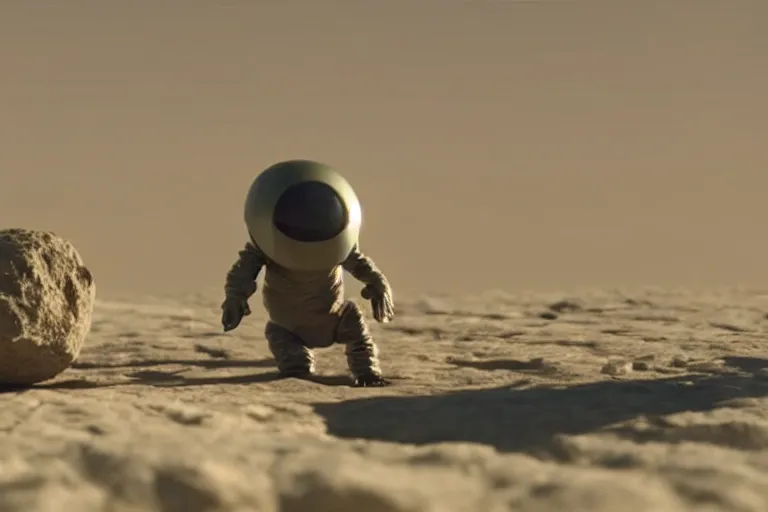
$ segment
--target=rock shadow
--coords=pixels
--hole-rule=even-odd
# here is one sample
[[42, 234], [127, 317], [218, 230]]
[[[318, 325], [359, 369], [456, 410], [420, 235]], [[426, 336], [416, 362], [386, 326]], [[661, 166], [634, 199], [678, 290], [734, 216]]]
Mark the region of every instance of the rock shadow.
[[613, 380], [562, 387], [541, 387], [522, 389], [510, 386], [487, 389], [461, 391], [431, 396], [411, 396], [363, 398], [336, 403], [314, 404], [315, 412], [325, 419], [329, 433], [341, 438], [355, 438], [422, 445], [441, 442], [468, 442], [489, 445], [503, 452], [540, 453], [550, 451], [558, 435], [589, 433], [639, 416], [656, 417], [686, 411], [707, 411], [730, 399], [768, 396], [768, 382], [742, 374], [726, 373], [718, 375], [694, 375], [653, 380]]
[[[138, 371], [128, 375], [133, 381], [123, 385], [134, 385], [139, 384], [160, 387], [184, 387], [214, 385], [267, 383], [287, 379], [276, 371], [256, 374], [202, 377], [185, 377], [176, 372], [146, 371]], [[332, 375], [316, 375], [296, 380], [302, 380], [327, 386], [351, 386], [352, 381], [349, 377]]]
[[[217, 385], [243, 385], [274, 382], [288, 379], [275, 371], [254, 374], [220, 375], [189, 377], [182, 375], [192, 366], [202, 367], [211, 370], [231, 368], [242, 368], [275, 367], [274, 361], [270, 359], [256, 361], [250, 360], [239, 361], [235, 360], [148, 360], [117, 364], [82, 364], [73, 368], [83, 369], [124, 368], [147, 368], [171, 365], [187, 367], [175, 370], [162, 370], [150, 369], [134, 371], [123, 375], [131, 380], [116, 381], [92, 380], [87, 377], [48, 381], [32, 385], [0, 385], [0, 393], [20, 393], [33, 390], [78, 390], [145, 385], [156, 387], [187, 387]], [[353, 382], [351, 377], [343, 375], [316, 375], [299, 379], [326, 386], [352, 386]]]
[[[0, 385], [0, 394], [11, 393], [19, 394], [36, 390], [51, 390], [70, 391], [143, 385], [157, 387], [188, 387], [218, 385], [244, 385], [275, 382], [288, 379], [277, 372], [271, 372], [255, 374], [202, 377], [185, 377], [176, 372], [169, 372], [148, 370], [136, 372], [126, 375], [132, 380], [128, 381], [112, 382], [94, 381], [86, 379], [74, 379], [37, 384], [29, 386], [17, 385]], [[352, 386], [353, 382], [350, 377], [339, 375], [319, 375], [308, 378], [298, 379], [326, 386]]]
[[554, 366], [545, 362], [543, 358], [535, 358], [528, 361], [512, 359], [499, 359], [480, 361], [456, 360], [450, 360], [451, 364], [461, 367], [471, 368], [488, 371], [502, 370], [545, 374], [556, 373], [558, 369]]
[[168, 365], [175, 365], [197, 367], [208, 369], [249, 368], [271, 368], [275, 366], [275, 361], [271, 358], [252, 360], [220, 359], [152, 359], [146, 359], [117, 363], [105, 362], [74, 362], [70, 368], [83, 370], [96, 369], [144, 368]]

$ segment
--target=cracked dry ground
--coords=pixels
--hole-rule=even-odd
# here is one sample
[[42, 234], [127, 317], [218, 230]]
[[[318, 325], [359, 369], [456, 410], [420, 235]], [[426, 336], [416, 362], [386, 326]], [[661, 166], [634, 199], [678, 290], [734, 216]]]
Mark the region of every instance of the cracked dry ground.
[[254, 297], [254, 312], [236, 332], [220, 333], [218, 302], [201, 296], [103, 301], [96, 308], [92, 334], [76, 365], [57, 379], [26, 391], [8, 391], [0, 396], [0, 511], [291, 511], [343, 512], [560, 511], [768, 511], [768, 343], [768, 295], [744, 291], [694, 292], [656, 290], [630, 293], [605, 292], [517, 295], [493, 293], [468, 298], [448, 297], [400, 301], [395, 324], [372, 325], [392, 387], [380, 389], [349, 388], [340, 345], [317, 352], [321, 376], [314, 381], [278, 380], [263, 337], [264, 315]]

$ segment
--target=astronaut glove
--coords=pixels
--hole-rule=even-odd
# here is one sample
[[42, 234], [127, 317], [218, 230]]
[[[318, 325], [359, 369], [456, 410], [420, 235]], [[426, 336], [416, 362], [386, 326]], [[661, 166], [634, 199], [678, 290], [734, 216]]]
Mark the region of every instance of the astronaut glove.
[[222, 314], [222, 325], [225, 332], [235, 329], [240, 323], [243, 317], [252, 314], [246, 299], [242, 299], [229, 297], [221, 304]]
[[391, 289], [386, 285], [379, 287], [375, 287], [371, 285], [366, 285], [361, 291], [361, 296], [371, 302], [374, 319], [378, 322], [383, 323], [388, 323], [394, 318], [394, 303]]

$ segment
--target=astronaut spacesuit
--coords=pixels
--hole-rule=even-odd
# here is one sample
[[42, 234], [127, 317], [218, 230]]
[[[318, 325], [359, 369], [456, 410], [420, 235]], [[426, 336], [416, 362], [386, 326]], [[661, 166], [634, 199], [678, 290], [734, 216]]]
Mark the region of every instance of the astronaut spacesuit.
[[392, 291], [386, 278], [369, 258], [360, 251], [358, 240], [361, 218], [359, 202], [349, 184], [337, 173], [323, 164], [305, 160], [293, 160], [273, 165], [256, 178], [246, 199], [245, 218], [251, 240], [241, 252], [226, 277], [225, 299], [222, 305], [222, 323], [225, 331], [236, 328], [244, 316], [250, 314], [248, 299], [257, 291], [256, 278], [264, 267], [263, 304], [269, 315], [264, 334], [280, 371], [284, 376], [307, 377], [315, 372], [313, 348], [328, 347], [335, 343], [344, 344], [347, 362], [356, 386], [379, 386], [388, 384], [381, 372], [377, 347], [373, 340], [361, 308], [355, 302], [344, 299], [343, 269], [363, 283], [362, 296], [371, 301], [374, 318], [379, 322], [389, 322], [394, 314]]

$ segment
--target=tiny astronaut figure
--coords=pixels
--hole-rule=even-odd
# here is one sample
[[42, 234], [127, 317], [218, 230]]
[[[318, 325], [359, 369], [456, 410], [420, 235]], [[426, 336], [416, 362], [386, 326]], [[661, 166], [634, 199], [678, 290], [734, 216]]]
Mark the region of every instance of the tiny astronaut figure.
[[269, 316], [264, 333], [280, 373], [286, 377], [308, 378], [316, 372], [313, 349], [329, 347], [335, 343], [344, 345], [347, 363], [356, 387], [384, 386], [390, 383], [382, 377], [377, 346], [374, 342], [362, 310], [355, 302], [344, 299], [343, 269], [364, 284], [360, 295], [371, 302], [374, 319], [382, 324], [391, 321], [394, 315], [393, 294], [387, 279], [370, 259], [361, 252], [358, 241], [362, 217], [358, 198], [349, 183], [336, 171], [321, 163], [308, 160], [289, 160], [272, 165], [256, 177], [247, 195], [245, 207], [245, 222], [250, 238], [226, 276], [225, 299], [221, 306], [224, 332], [237, 328], [243, 317], [251, 313], [248, 300], [257, 290], [256, 278], [265, 267], [262, 293], [264, 306]]

